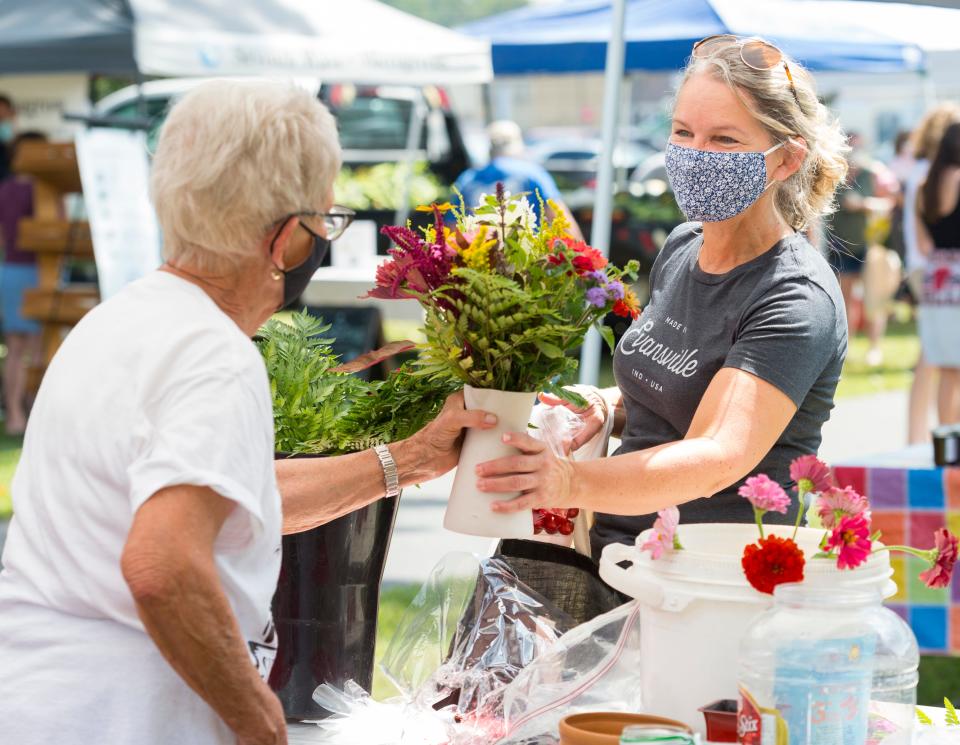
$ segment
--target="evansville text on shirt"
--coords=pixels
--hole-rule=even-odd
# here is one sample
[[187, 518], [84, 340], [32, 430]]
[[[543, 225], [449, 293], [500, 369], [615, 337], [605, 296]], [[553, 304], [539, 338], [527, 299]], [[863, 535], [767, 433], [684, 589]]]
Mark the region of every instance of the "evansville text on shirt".
[[620, 342], [620, 351], [625, 355], [639, 353], [649, 358], [655, 363], [662, 366], [673, 374], [688, 378], [695, 374], [699, 364], [695, 357], [699, 349], [685, 349], [677, 351], [659, 342], [649, 334], [656, 323], [652, 320], [647, 320], [638, 327], [631, 329], [625, 333]]

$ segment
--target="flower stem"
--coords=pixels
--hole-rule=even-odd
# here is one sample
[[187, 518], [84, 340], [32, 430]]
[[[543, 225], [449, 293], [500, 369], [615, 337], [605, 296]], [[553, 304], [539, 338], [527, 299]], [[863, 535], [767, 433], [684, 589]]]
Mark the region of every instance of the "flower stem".
[[764, 531], [762, 521], [763, 516], [765, 513], [765, 511], [754, 507], [754, 514], [756, 523], [759, 529], [760, 538], [761, 540], [765, 538]]
[[930, 563], [931, 565], [935, 563], [938, 557], [939, 553], [937, 549], [923, 550], [907, 546], [901, 546], [896, 545], [892, 546], [884, 546], [874, 551], [875, 554], [881, 551], [899, 551], [914, 556]]
[[802, 484], [798, 484], [798, 510], [793, 532], [792, 536], [792, 540], [795, 540], [799, 529], [801, 520], [805, 510], [805, 497], [808, 492], [805, 491]]

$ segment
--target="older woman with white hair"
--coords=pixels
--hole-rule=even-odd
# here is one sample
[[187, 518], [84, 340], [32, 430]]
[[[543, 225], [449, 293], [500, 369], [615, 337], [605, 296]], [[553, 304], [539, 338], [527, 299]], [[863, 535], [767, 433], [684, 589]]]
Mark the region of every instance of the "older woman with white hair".
[[304, 530], [385, 496], [386, 469], [394, 459], [401, 486], [435, 477], [456, 464], [462, 427], [491, 425], [482, 412], [465, 412], [460, 397], [451, 398], [438, 419], [419, 433], [379, 454], [369, 451], [336, 458], [297, 460], [274, 465], [271, 401], [267, 376], [251, 337], [274, 311], [299, 295], [348, 217], [333, 205], [332, 184], [341, 162], [335, 122], [323, 106], [305, 91], [279, 84], [224, 82], [202, 85], [174, 107], [165, 125], [154, 162], [152, 191], [164, 237], [165, 265], [93, 310], [71, 333], [48, 369], [35, 404], [12, 489], [15, 509], [0, 576], [0, 717], [4, 743], [102, 745], [274, 744], [286, 742], [284, 712], [265, 682], [273, 637], [269, 605], [279, 576], [281, 531]]

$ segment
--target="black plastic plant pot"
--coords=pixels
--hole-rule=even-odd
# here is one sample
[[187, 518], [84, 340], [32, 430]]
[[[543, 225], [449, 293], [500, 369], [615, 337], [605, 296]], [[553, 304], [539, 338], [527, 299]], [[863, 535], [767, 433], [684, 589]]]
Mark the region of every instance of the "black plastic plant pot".
[[[324, 682], [341, 688], [350, 679], [369, 691], [372, 685], [380, 584], [396, 515], [399, 499], [380, 499], [365, 507], [312, 530], [283, 537], [281, 570], [277, 590], [273, 600], [273, 613], [278, 639], [277, 655], [268, 683], [278, 695], [288, 718], [301, 721], [325, 718], [329, 713], [313, 701], [312, 693]], [[290, 456], [278, 452], [277, 459]], [[301, 455], [293, 457], [324, 457]]]

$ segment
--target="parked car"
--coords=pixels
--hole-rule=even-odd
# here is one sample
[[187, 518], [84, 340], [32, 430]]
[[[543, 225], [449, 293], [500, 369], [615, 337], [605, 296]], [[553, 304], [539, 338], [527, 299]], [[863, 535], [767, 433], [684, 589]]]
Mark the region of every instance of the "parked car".
[[[357, 210], [359, 219], [373, 220], [379, 227], [393, 222], [400, 212], [402, 220], [416, 203], [447, 198], [450, 185], [471, 162], [458, 120], [443, 89], [434, 87], [321, 84], [316, 79], [304, 78], [293, 81], [319, 97], [337, 118], [344, 158], [344, 168], [338, 190], [345, 205]], [[148, 146], [153, 150], [162, 123], [171, 104], [204, 81], [191, 78], [150, 81], [139, 87], [130, 86], [103, 98], [95, 105], [94, 115], [120, 126], [126, 120], [148, 129]], [[386, 253], [388, 240], [378, 232], [378, 252]]]
[[[593, 202], [599, 165], [599, 156], [602, 150], [602, 141], [596, 137], [547, 139], [536, 143], [529, 148], [529, 156], [543, 166], [554, 178], [568, 205], [576, 208]], [[626, 188], [629, 175], [643, 159], [654, 151], [643, 144], [625, 142], [618, 145], [614, 152], [615, 188], [621, 190]]]

